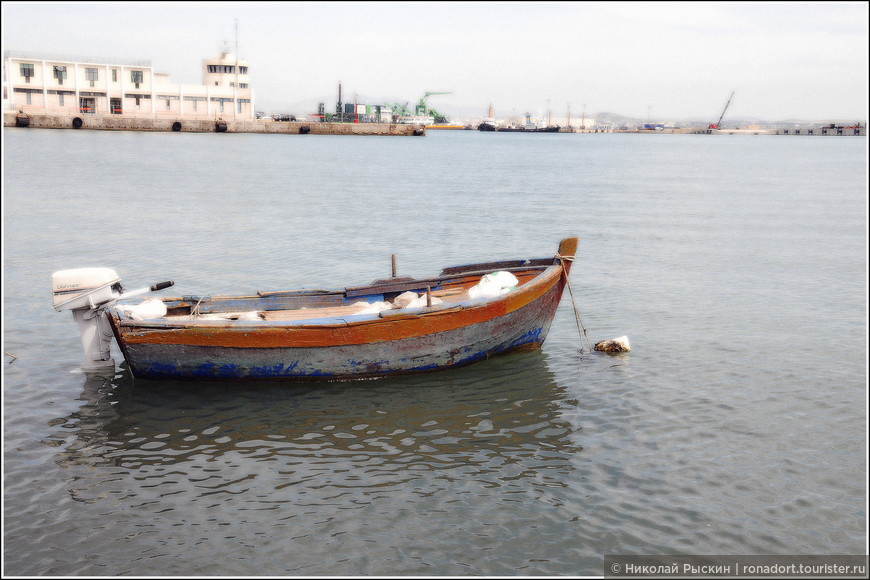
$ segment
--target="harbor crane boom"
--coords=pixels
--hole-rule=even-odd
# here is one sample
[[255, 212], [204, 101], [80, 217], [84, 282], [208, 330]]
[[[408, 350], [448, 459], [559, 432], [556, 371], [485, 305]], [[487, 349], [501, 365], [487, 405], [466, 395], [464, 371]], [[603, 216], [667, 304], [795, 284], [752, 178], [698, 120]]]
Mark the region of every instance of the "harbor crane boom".
[[430, 96], [437, 95], [441, 95], [452, 94], [452, 92], [426, 92], [419, 102], [416, 108], [416, 115], [427, 115], [429, 111], [428, 110], [426, 105], [426, 101]]
[[710, 124], [708, 128], [711, 129], [719, 129], [721, 125], [722, 120], [727, 110], [734, 95], [734, 91], [733, 91], [727, 102], [716, 124]]

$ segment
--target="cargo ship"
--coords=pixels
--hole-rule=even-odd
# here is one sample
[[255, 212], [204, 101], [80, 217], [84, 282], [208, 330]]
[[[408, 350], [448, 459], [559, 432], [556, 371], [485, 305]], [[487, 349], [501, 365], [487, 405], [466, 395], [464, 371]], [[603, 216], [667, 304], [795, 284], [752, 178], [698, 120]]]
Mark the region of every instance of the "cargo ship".
[[540, 133], [555, 133], [560, 132], [560, 127], [557, 125], [548, 125], [543, 127], [539, 127], [534, 123], [531, 122], [531, 117], [530, 113], [525, 113], [525, 123], [521, 125], [511, 125], [500, 127], [497, 130], [501, 132], [520, 132], [527, 133], [531, 132]]

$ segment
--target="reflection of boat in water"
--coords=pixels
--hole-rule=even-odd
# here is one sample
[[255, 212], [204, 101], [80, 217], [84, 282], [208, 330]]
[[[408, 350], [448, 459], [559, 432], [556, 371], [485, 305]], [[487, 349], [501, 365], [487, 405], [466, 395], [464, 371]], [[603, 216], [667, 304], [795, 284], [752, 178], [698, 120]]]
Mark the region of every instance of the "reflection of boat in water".
[[[60, 428], [45, 439], [57, 449], [54, 460], [65, 467], [84, 466], [69, 491], [75, 498], [90, 502], [104, 490], [105, 478], [97, 468], [138, 464], [138, 469], [164, 477], [167, 466], [179, 466], [179, 473], [197, 474], [225, 454], [241, 460], [240, 450], [249, 444], [258, 446], [258, 455], [249, 459], [257, 465], [265, 457], [288, 459], [287, 442], [294, 442], [294, 455], [330, 460], [321, 455], [323, 443], [312, 439], [312, 432], [328, 441], [338, 469], [344, 453], [359, 454], [362, 446], [373, 451], [406, 448], [408, 433], [415, 433], [420, 446], [432, 445], [447, 457], [479, 454], [489, 422], [492, 450], [497, 454], [524, 445], [545, 447], [547, 453], [560, 452], [568, 459], [582, 448], [565, 434], [561, 407], [552, 403], [570, 397], [548, 366], [548, 355], [540, 350], [488, 361], [486, 365], [428, 375], [384, 378], [378, 381], [362, 381], [349, 390], [344, 383], [326, 383], [316, 387], [299, 385], [291, 389], [280, 383], [261, 384], [254, 390], [223, 381], [158, 381], [145, 386], [129, 376], [123, 362], [116, 377], [88, 374], [80, 395], [81, 407], [51, 422]], [[158, 491], [187, 488], [189, 481], [185, 477], [164, 479]], [[370, 425], [366, 437], [342, 437], [346, 433], [356, 433], [364, 416]], [[282, 483], [301, 482], [291, 470], [283, 475]], [[519, 405], [493, 405], [493, 401], [522, 401], [522, 413], [517, 413]], [[382, 467], [383, 456], [372, 452], [370, 461]], [[442, 431], [424, 428], [434, 419]], [[312, 472], [325, 464], [317, 461], [311, 465]], [[146, 488], [136, 487], [131, 492], [148, 493]], [[219, 476], [231, 480], [231, 472]], [[311, 485], [324, 483], [315, 477]]]
[[[53, 275], [55, 310], [72, 310], [81, 330], [87, 365], [115, 367], [108, 354], [108, 340], [114, 335], [135, 378], [341, 380], [427, 372], [461, 366], [515, 350], [535, 350], [544, 342], [563, 291], [578, 238], [568, 238], [561, 241], [555, 257], [479, 263], [445, 268], [439, 276], [422, 278], [390, 278], [339, 290], [284, 290], [244, 296], [187, 296], [134, 303], [121, 294], [120, 279], [113, 270], [102, 268], [60, 271]], [[151, 287], [158, 290], [173, 284], [168, 281]], [[147, 288], [126, 294], [130, 295], [147, 292]]]

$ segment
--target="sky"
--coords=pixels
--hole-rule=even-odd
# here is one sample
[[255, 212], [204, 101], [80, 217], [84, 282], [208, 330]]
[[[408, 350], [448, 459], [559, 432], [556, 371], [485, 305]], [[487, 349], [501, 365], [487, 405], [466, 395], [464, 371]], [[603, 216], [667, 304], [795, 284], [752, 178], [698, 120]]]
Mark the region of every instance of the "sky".
[[248, 61], [256, 110], [272, 113], [309, 114], [323, 101], [332, 112], [342, 83], [342, 101], [372, 104], [416, 103], [428, 92], [450, 92], [429, 97], [428, 104], [451, 117], [467, 119], [485, 117], [490, 104], [496, 117], [551, 112], [554, 117], [594, 115], [605, 112], [652, 121], [716, 121], [733, 91], [728, 117], [766, 121], [867, 121], [868, 102], [868, 2], [322, 2], [2, 2], [2, 49], [39, 55], [150, 61], [156, 73], [169, 73], [170, 83], [202, 84], [202, 59], [216, 57], [223, 42], [238, 47], [239, 57]]

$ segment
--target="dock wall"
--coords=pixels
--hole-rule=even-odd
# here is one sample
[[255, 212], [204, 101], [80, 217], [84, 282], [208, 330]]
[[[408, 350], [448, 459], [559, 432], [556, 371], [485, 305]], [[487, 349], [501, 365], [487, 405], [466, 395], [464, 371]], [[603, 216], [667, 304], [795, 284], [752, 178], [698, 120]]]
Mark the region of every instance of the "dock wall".
[[775, 132], [779, 135], [811, 135], [834, 136], [866, 136], [866, 125], [861, 126], [856, 126], [844, 127], [840, 126], [826, 127], [799, 128], [789, 129], [780, 129]]
[[163, 132], [196, 132], [257, 133], [331, 135], [375, 135], [420, 136], [426, 134], [424, 125], [373, 123], [328, 123], [292, 121], [288, 122], [260, 119], [236, 120], [210, 119], [180, 119], [148, 118], [119, 115], [96, 115], [92, 114], [68, 115], [32, 113], [20, 114], [15, 111], [4, 111], [3, 123], [5, 127], [19, 127], [65, 129], [146, 131]]

